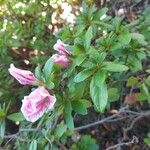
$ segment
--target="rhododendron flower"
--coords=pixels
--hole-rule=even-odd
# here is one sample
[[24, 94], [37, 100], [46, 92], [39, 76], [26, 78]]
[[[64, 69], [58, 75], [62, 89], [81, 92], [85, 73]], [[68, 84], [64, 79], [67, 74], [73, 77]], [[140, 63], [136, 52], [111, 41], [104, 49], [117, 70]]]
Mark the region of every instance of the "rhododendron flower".
[[11, 64], [9, 69], [8, 70], [11, 75], [17, 80], [19, 81], [19, 83], [23, 85], [32, 84], [36, 82], [36, 79], [34, 75], [31, 71], [19, 69], [14, 66], [14, 64]]
[[34, 122], [38, 120], [45, 112], [52, 109], [56, 101], [56, 98], [55, 97], [50, 95], [48, 91], [43, 87], [38, 87], [37, 89], [30, 93], [30, 95], [24, 97], [23, 101], [22, 101], [23, 103], [21, 109], [22, 112], [24, 116], [27, 121]]
[[68, 46], [65, 44], [59, 39], [58, 41], [57, 39], [57, 43], [54, 45], [54, 49], [60, 53], [61, 55], [65, 55], [66, 56], [71, 55], [71, 52], [67, 51], [69, 50], [66, 50], [65, 46]]
[[63, 67], [67, 67], [69, 64], [69, 59], [64, 55], [60, 55], [56, 54], [51, 57], [55, 63], [56, 63], [62, 66]]

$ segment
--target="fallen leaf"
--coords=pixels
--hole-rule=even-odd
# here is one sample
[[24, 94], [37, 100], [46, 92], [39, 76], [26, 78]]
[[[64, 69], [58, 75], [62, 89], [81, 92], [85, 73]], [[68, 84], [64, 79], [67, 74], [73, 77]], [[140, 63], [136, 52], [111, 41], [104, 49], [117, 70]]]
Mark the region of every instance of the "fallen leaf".
[[131, 93], [133, 94], [126, 95], [124, 103], [130, 105], [131, 105], [135, 104], [137, 101], [137, 96], [140, 94], [138, 93]]
[[128, 8], [127, 11], [127, 16], [130, 22], [131, 21], [132, 22], [133, 21], [137, 18], [135, 14], [131, 8]]

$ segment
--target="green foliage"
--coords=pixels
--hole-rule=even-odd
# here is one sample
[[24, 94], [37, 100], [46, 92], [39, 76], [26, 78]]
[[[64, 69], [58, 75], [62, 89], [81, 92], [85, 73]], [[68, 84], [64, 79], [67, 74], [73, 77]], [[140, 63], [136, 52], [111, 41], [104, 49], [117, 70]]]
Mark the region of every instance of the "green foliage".
[[14, 121], [21, 121], [25, 120], [25, 119], [22, 113], [20, 111], [19, 113], [15, 113], [7, 116], [7, 119]]
[[59, 124], [58, 124], [54, 134], [57, 139], [58, 137], [58, 140], [61, 136], [62, 138], [62, 136], [67, 130], [67, 126], [62, 122]]
[[95, 139], [92, 138], [92, 137], [88, 135], [83, 135], [85, 136], [82, 136], [80, 140], [76, 143], [71, 146], [71, 150], [98, 150], [99, 148], [99, 147], [96, 143]]
[[37, 141], [35, 140], [33, 140], [30, 144], [29, 150], [37, 150]]
[[144, 138], [144, 143], [150, 147], [150, 134], [148, 132], [147, 138]]
[[[61, 144], [65, 145], [70, 137], [76, 136], [74, 129], [74, 122], [76, 114], [83, 115], [88, 115], [88, 111], [89, 107], [100, 113], [104, 113], [106, 109], [109, 109], [112, 103], [120, 100], [122, 90], [123, 86], [128, 89], [133, 88], [138, 89], [139, 93], [138, 97], [138, 101], [148, 101], [150, 104], [150, 90], [149, 92], [150, 82], [149, 69], [145, 67], [143, 62], [150, 56], [149, 50], [150, 46], [150, 36], [149, 27], [150, 23], [148, 10], [140, 17], [136, 24], [128, 24], [121, 18], [117, 17], [113, 18], [107, 15], [108, 8], [97, 9], [92, 3], [84, 1], [82, 4], [83, 11], [77, 17], [74, 25], [63, 24], [63, 26], [56, 35], [57, 39], [60, 39], [67, 44], [66, 49], [72, 53], [67, 57], [71, 64], [66, 68], [62, 68], [56, 64], [51, 58], [53, 46], [56, 41], [52, 33], [48, 28], [51, 23], [52, 13], [55, 2], [46, 0], [40, 1], [21, 1], [17, 0], [13, 1], [9, 0], [2, 3], [5, 9], [0, 12], [1, 19], [0, 28], [1, 26], [0, 37], [0, 86], [0, 99], [2, 104], [5, 101], [7, 108], [1, 105], [0, 110], [0, 135], [3, 139], [6, 132], [6, 122], [8, 119], [14, 122], [19, 121], [20, 124], [19, 128], [36, 129], [28, 132], [20, 130], [19, 135], [21, 139], [16, 139], [15, 144], [15, 149], [51, 149], [49, 148], [60, 149]], [[24, 120], [24, 118], [17, 108], [14, 109], [14, 105], [20, 105], [22, 98], [32, 90], [29, 86], [24, 87], [17, 85], [15, 81], [8, 75], [8, 68], [10, 63], [14, 63], [30, 70], [35, 69], [35, 74], [37, 81], [32, 87], [43, 86], [48, 90], [50, 94], [55, 95], [57, 100], [53, 110], [45, 114], [36, 122], [32, 124]], [[78, 140], [70, 142], [75, 142], [68, 148], [72, 150], [97, 150], [99, 148], [94, 139], [86, 134]], [[140, 71], [144, 74], [142, 77], [138, 76]], [[28, 60], [30, 64], [24, 64], [25, 60]], [[144, 140], [147, 144], [149, 139]], [[18, 2], [21, 6], [17, 8]], [[11, 106], [8, 105], [11, 100]]]
[[64, 116], [67, 126], [69, 129], [73, 129], [74, 128], [74, 124], [72, 114], [72, 108], [71, 103], [72, 102], [68, 101], [65, 103], [64, 110]]
[[95, 80], [95, 78], [92, 78], [90, 85], [90, 94], [93, 102], [97, 110], [101, 112], [104, 112], [105, 109], [107, 104], [108, 98], [107, 86], [105, 82], [101, 83], [100, 82], [98, 86], [93, 83], [97, 82]]
[[77, 82], [82, 82], [83, 81], [89, 77], [94, 73], [94, 70], [92, 69], [86, 69], [82, 71], [77, 74], [74, 79], [74, 82], [79, 83]]

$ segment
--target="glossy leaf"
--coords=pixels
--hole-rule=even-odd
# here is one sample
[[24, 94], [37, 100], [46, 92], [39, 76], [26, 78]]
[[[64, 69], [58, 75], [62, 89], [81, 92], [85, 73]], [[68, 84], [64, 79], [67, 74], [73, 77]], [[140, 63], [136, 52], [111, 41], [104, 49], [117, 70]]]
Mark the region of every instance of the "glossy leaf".
[[138, 83], [138, 79], [136, 77], [132, 76], [127, 80], [127, 86], [129, 87], [133, 86]]
[[5, 129], [6, 123], [5, 125], [5, 120], [0, 120], [0, 136], [3, 140], [5, 133]]
[[72, 106], [73, 110], [79, 114], [84, 115], [88, 114], [87, 113], [87, 110], [85, 105], [83, 105], [85, 104], [81, 102], [83, 101], [78, 100], [76, 101], [72, 101]]
[[106, 75], [105, 71], [101, 70], [99, 71], [98, 71], [94, 74], [93, 79], [94, 77], [94, 81], [97, 87], [98, 86], [100, 85], [100, 87], [102, 83], [104, 83], [106, 76]]
[[62, 122], [59, 124], [58, 124], [55, 130], [54, 136], [55, 134], [56, 138], [58, 138], [62, 137], [62, 135], [66, 132], [67, 128], [67, 126]]
[[25, 119], [22, 113], [20, 112], [18, 113], [14, 113], [7, 116], [8, 119], [14, 121], [21, 121], [25, 120]]
[[106, 64], [105, 62], [104, 70], [106, 70], [112, 72], [118, 72], [127, 71], [128, 69], [128, 67], [124, 65], [120, 64], [116, 64], [111, 62], [107, 62]]
[[45, 77], [46, 81], [48, 81], [53, 69], [54, 62], [53, 61], [50, 57], [45, 64], [43, 70]]
[[104, 82], [100, 84], [98, 85], [100, 86], [95, 85], [95, 82], [93, 77], [90, 84], [90, 94], [95, 107], [96, 107], [97, 110], [101, 112], [104, 112], [105, 109], [108, 101], [108, 97], [107, 86], [105, 82]]
[[77, 74], [74, 79], [74, 82], [79, 83], [77, 82], [82, 82], [83, 81], [89, 77], [94, 73], [94, 70], [90, 69], [86, 69], [82, 71]]
[[42, 74], [41, 69], [39, 65], [35, 68], [35, 75], [38, 80], [42, 80], [41, 79]]
[[66, 103], [65, 101], [64, 112], [64, 116], [67, 126], [69, 129], [73, 129], [74, 128], [74, 124], [72, 116], [72, 108], [71, 103], [72, 102], [68, 101]]
[[121, 33], [118, 38], [121, 43], [125, 44], [129, 44], [129, 43], [131, 40], [131, 34], [127, 31], [125, 31]]
[[87, 50], [90, 46], [92, 37], [93, 37], [92, 28], [91, 26], [90, 26], [87, 31], [85, 35], [85, 46]]
[[33, 140], [30, 144], [29, 149], [30, 150], [37, 150], [37, 140]]
[[108, 98], [109, 102], [113, 102], [118, 100], [120, 96], [119, 92], [117, 88], [109, 88], [108, 91]]

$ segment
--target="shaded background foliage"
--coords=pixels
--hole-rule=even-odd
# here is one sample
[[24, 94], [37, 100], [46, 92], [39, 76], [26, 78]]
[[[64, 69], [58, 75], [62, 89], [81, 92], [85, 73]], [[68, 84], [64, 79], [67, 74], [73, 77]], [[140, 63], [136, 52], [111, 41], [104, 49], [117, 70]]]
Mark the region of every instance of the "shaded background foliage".
[[[24, 69], [29, 69], [34, 71], [35, 66], [44, 64], [47, 59], [53, 54], [53, 46], [56, 41], [60, 36], [65, 42], [73, 42], [75, 38], [69, 33], [74, 26], [75, 23], [73, 19], [74, 18], [79, 15], [79, 13], [82, 9], [81, 4], [83, 0], [66, 0], [65, 4], [60, 0], [12, 0], [1, 0], [0, 3], [0, 69], [0, 103], [2, 104], [5, 102], [7, 106], [10, 102], [10, 109], [8, 110], [8, 114], [19, 111], [21, 102], [20, 99], [23, 99], [23, 96], [29, 93], [30, 87], [22, 87], [12, 79], [8, 73], [8, 69], [11, 62]], [[120, 0], [118, 1], [114, 0], [110, 1], [100, 0], [88, 0], [87, 3], [88, 5], [95, 4], [98, 9], [106, 5], [109, 9], [108, 14], [113, 17], [114, 16], [121, 16], [126, 22], [131, 23], [137, 21], [136, 27], [133, 29], [144, 35], [148, 44], [147, 49], [150, 49], [150, 10], [146, 9], [150, 2], [145, 0], [138, 0], [128, 1]], [[143, 67], [147, 67], [145, 68], [148, 69], [149, 60], [143, 61]], [[84, 20], [78, 17], [78, 24], [84, 24]], [[8, 132], [12, 122], [8, 122]], [[66, 10], [70, 12], [68, 14], [63, 12]], [[85, 137], [83, 140], [91, 137]], [[91, 140], [94, 146], [95, 142]], [[59, 32], [57, 33], [60, 29], [64, 29]], [[83, 145], [79, 143], [82, 148]], [[76, 145], [72, 146], [76, 148]], [[136, 48], [139, 49], [138, 45]], [[150, 56], [149, 52], [147, 55]], [[11, 133], [13, 131], [10, 129]]]

